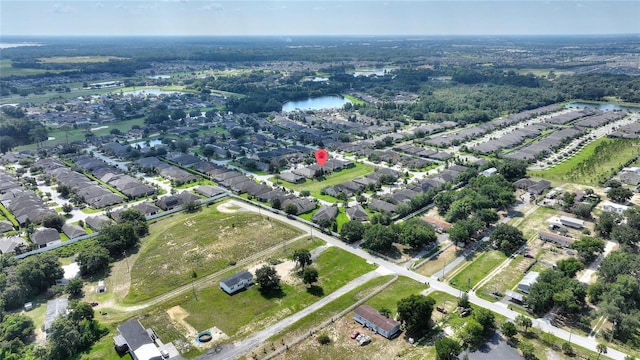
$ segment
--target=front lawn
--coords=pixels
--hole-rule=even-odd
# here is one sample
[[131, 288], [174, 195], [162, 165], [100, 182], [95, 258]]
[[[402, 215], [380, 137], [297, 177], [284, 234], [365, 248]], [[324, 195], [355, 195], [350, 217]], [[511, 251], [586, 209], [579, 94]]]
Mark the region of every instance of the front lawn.
[[480, 281], [490, 273], [497, 266], [507, 259], [506, 255], [500, 251], [496, 250], [489, 250], [478, 255], [474, 252], [474, 260], [450, 280], [450, 284], [455, 287], [466, 291], [471, 289]]

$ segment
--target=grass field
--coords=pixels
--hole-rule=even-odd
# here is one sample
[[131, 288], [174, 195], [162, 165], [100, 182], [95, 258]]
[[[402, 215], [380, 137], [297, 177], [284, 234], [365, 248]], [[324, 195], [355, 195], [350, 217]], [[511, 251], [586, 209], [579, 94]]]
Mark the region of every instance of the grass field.
[[550, 180], [579, 183], [589, 185], [593, 185], [607, 180], [616, 173], [628, 161], [636, 157], [640, 149], [640, 140], [634, 139], [614, 139], [600, 138], [583, 148], [579, 153], [567, 160], [549, 169], [543, 170], [530, 171], [529, 175], [535, 177], [541, 177]]
[[491, 295], [494, 291], [498, 291], [505, 295], [505, 291], [513, 289], [522, 278], [524, 274], [524, 270], [532, 264], [534, 260], [522, 256], [518, 256], [512, 260], [510, 264], [494, 276], [484, 285], [478, 289], [477, 294], [481, 293], [487, 296], [494, 297]]
[[[320, 181], [316, 180], [305, 179], [305, 182], [300, 184], [293, 184], [280, 180], [278, 181], [280, 185], [292, 190], [299, 191], [306, 190], [310, 191], [311, 195], [315, 197], [321, 197], [321, 189], [360, 177], [373, 172], [374, 170], [374, 166], [368, 164], [356, 163], [354, 168], [346, 169], [327, 175], [324, 180]], [[270, 178], [270, 181], [275, 182], [275, 178]]]
[[540, 206], [525, 218], [521, 215], [515, 216], [509, 223], [509, 225], [516, 227], [521, 231], [526, 239], [530, 239], [534, 236], [536, 236], [539, 231], [548, 229], [548, 225], [547, 221], [550, 217], [558, 214], [557, 210], [552, 209]]
[[197, 277], [204, 276], [223, 269], [239, 260], [302, 234], [299, 230], [289, 226], [252, 213], [242, 212], [229, 214], [218, 211], [216, 206], [202, 208], [201, 212], [191, 214], [181, 213], [170, 216], [150, 225], [150, 235], [144, 239], [140, 255], [131, 270], [132, 275], [130, 291], [125, 300], [133, 303], [151, 298], [174, 288], [188, 283], [193, 280], [193, 274]]
[[25, 76], [42, 74], [47, 73], [59, 73], [73, 71], [77, 69], [57, 70], [50, 70], [30, 68], [16, 68], [12, 67], [12, 61], [9, 59], [0, 59], [0, 78], [8, 77], [13, 76]]
[[426, 276], [430, 276], [434, 274], [452, 261], [457, 257], [458, 253], [455, 245], [451, 245], [443, 251], [438, 255], [432, 258], [413, 271]]
[[[363, 260], [343, 250], [335, 248], [329, 248], [319, 256], [315, 264], [320, 274], [319, 282], [315, 285], [322, 289], [322, 294], [307, 289], [300, 279], [296, 278], [291, 281], [281, 281], [281, 292], [264, 297], [259, 290], [259, 286], [254, 286], [243, 292], [230, 296], [223, 292], [216, 286], [198, 290], [193, 294], [189, 294], [165, 305], [165, 309], [178, 304], [190, 314], [185, 320], [192, 326], [199, 331], [216, 326], [226, 334], [233, 338], [245, 337], [254, 332], [278, 321], [283, 318], [299, 311], [341, 287], [353, 279], [374, 269], [374, 265], [368, 264]], [[169, 334], [165, 341], [172, 341], [176, 339], [176, 335]], [[158, 321], [156, 326], [160, 328], [164, 327], [162, 321]]]
[[346, 94], [342, 94], [342, 96], [353, 103], [353, 104], [362, 105], [366, 104], [366, 101], [363, 100], [359, 98]]
[[450, 280], [450, 284], [458, 289], [467, 290], [471, 289], [481, 280], [485, 277], [497, 266], [508, 258], [501, 251], [493, 250], [489, 250], [478, 254], [477, 252], [473, 254], [474, 259], [472, 261], [466, 260], [467, 265]]

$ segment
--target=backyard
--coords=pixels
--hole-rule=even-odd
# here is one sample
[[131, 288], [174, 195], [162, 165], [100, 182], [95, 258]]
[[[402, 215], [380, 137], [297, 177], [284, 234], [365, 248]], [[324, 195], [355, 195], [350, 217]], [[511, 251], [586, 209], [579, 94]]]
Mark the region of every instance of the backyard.
[[[373, 172], [374, 168], [372, 165], [360, 163], [356, 163], [354, 168], [344, 169], [338, 172], [335, 172], [325, 176], [323, 180], [312, 179], [305, 179], [305, 182], [300, 184], [293, 184], [282, 180], [278, 180], [278, 184], [295, 191], [301, 191], [306, 190], [310, 192], [312, 196], [322, 199], [326, 197], [321, 194], [321, 190], [326, 187], [334, 185], [360, 177]], [[336, 199], [332, 197], [327, 197], [327, 198], [335, 203]], [[272, 178], [269, 180], [276, 183], [276, 179]]]

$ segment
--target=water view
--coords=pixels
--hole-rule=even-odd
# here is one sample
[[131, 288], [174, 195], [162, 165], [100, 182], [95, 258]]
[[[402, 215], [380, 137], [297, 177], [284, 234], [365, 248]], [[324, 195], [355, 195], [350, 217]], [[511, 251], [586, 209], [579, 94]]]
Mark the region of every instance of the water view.
[[133, 143], [130, 143], [129, 145], [135, 148], [138, 146], [142, 147], [140, 148], [150, 147], [154, 147], [154, 146], [162, 144], [162, 141], [159, 139], [155, 139], [153, 140], [141, 141]]
[[605, 111], [625, 111], [636, 112], [640, 111], [640, 107], [636, 107], [626, 106], [616, 104], [608, 103], [595, 103], [573, 102], [575, 103], [570, 103], [565, 106], [571, 108], [591, 108], [600, 110]]
[[321, 96], [323, 97], [310, 98], [306, 100], [292, 101], [286, 102], [283, 106], [282, 111], [287, 112], [298, 110], [319, 110], [333, 108], [339, 108], [348, 103], [352, 103], [348, 99], [338, 96]]
[[122, 93], [125, 95], [132, 95], [136, 96], [141, 95], [153, 95], [157, 96], [161, 95], [182, 94], [185, 92], [176, 91], [172, 91], [156, 89], [140, 89], [142, 90], [137, 90], [129, 91]]
[[368, 76], [372, 75], [379, 76], [383, 76], [388, 73], [393, 71], [394, 69], [395, 68], [390, 68], [384, 67], [386, 68], [365, 69], [356, 70], [352, 75], [356, 77], [361, 76]]

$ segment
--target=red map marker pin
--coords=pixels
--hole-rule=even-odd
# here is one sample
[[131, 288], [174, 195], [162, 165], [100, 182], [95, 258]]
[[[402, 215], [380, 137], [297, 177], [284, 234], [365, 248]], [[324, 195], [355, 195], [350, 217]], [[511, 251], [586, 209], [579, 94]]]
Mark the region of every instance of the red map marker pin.
[[323, 166], [326, 162], [328, 159], [328, 153], [327, 151], [323, 149], [320, 149], [315, 152], [315, 157], [320, 166]]

